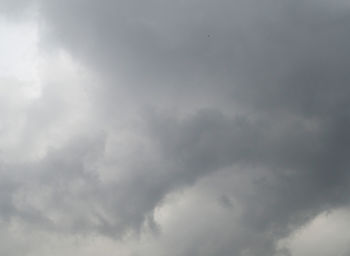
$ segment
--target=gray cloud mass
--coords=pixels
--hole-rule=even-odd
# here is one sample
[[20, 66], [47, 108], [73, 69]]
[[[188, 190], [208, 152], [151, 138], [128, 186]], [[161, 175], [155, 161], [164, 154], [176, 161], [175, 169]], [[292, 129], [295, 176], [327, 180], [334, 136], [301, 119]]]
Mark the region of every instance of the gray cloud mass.
[[[153, 242], [147, 247], [132, 245], [114, 255], [193, 255], [244, 256], [293, 255], [288, 249], [279, 247], [278, 242], [306, 225], [321, 213], [349, 206], [350, 98], [350, 37], [348, 31], [350, 20], [350, 5], [344, 1], [293, 1], [221, 0], [155, 1], [35, 0], [32, 4], [36, 7], [39, 24], [39, 45], [48, 57], [64, 52], [81, 70], [71, 77], [57, 71], [63, 68], [49, 65], [47, 75], [42, 77], [43, 93], [36, 99], [19, 105], [15, 91], [12, 98], [5, 97], [0, 104], [3, 123], [0, 136], [0, 192], [0, 225], [3, 231], [18, 223], [32, 230], [56, 235], [101, 236], [122, 243], [132, 235], [152, 234]], [[2, 15], [19, 17], [28, 7], [21, 1], [0, 1]], [[163, 227], [157, 213], [161, 208], [165, 213], [168, 206], [174, 216]], [[173, 207], [170, 198], [175, 194], [185, 206]], [[4, 247], [7, 255], [23, 255]], [[21, 83], [0, 79], [6, 84]], [[8, 137], [19, 138], [6, 142]]]

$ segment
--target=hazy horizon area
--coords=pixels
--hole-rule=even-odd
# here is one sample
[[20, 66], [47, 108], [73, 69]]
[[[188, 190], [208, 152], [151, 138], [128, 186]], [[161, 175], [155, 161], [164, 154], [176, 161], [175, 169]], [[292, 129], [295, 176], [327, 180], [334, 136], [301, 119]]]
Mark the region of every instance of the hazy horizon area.
[[0, 256], [100, 256], [350, 256], [350, 2], [343, 0], [185, 0], [0, 0]]

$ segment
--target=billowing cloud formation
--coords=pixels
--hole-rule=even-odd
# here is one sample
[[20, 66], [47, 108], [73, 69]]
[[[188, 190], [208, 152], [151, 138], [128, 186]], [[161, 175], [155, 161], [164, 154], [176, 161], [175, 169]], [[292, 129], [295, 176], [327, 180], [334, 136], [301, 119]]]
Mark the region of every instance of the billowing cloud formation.
[[[22, 89], [32, 82], [11, 76], [2, 79], [4, 123], [1, 128], [1, 227], [15, 237], [19, 237], [18, 228], [24, 233], [30, 230], [57, 249], [61, 241], [67, 248], [65, 254], [97, 255], [103, 246], [118, 251], [117, 255], [289, 255], [294, 252], [282, 247], [280, 242], [321, 213], [348, 206], [350, 135], [349, 89], [350, 39], [346, 29], [350, 19], [350, 5], [343, 1], [259, 1], [255, 0], [215, 1], [95, 1], [37, 0], [32, 3], [31, 11], [36, 13], [39, 40], [38, 47], [42, 59], [39, 66], [40, 92], [31, 97], [25, 97]], [[29, 8], [20, 1], [3, 3], [4, 17], [19, 16]], [[97, 245], [88, 251], [77, 251], [74, 241], [80, 237], [93, 240]], [[30, 249], [30, 253], [40, 255], [48, 252], [40, 245]], [[4, 253], [15, 255], [23, 254], [19, 246], [17, 252], [4, 247]]]

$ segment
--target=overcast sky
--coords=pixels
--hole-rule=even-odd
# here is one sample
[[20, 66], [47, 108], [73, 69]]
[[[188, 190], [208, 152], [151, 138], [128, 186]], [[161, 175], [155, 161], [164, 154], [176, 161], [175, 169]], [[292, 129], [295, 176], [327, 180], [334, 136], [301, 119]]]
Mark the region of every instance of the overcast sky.
[[0, 254], [7, 256], [95, 256], [99, 255], [138, 256], [345, 256], [350, 254], [350, 34], [350, 2], [342, 0], [112, 0], [0, 0]]

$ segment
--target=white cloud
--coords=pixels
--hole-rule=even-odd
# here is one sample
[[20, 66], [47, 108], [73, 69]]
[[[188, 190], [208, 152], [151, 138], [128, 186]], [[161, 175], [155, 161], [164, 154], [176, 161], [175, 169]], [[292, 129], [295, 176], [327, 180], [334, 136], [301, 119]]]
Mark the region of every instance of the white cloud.
[[349, 254], [350, 250], [349, 241], [350, 243], [350, 213], [348, 208], [337, 209], [330, 212], [321, 213], [317, 216], [309, 223], [295, 232], [288, 238], [285, 239], [280, 243], [290, 249], [293, 256], [306, 256], [310, 255], [329, 256], [345, 256]]

